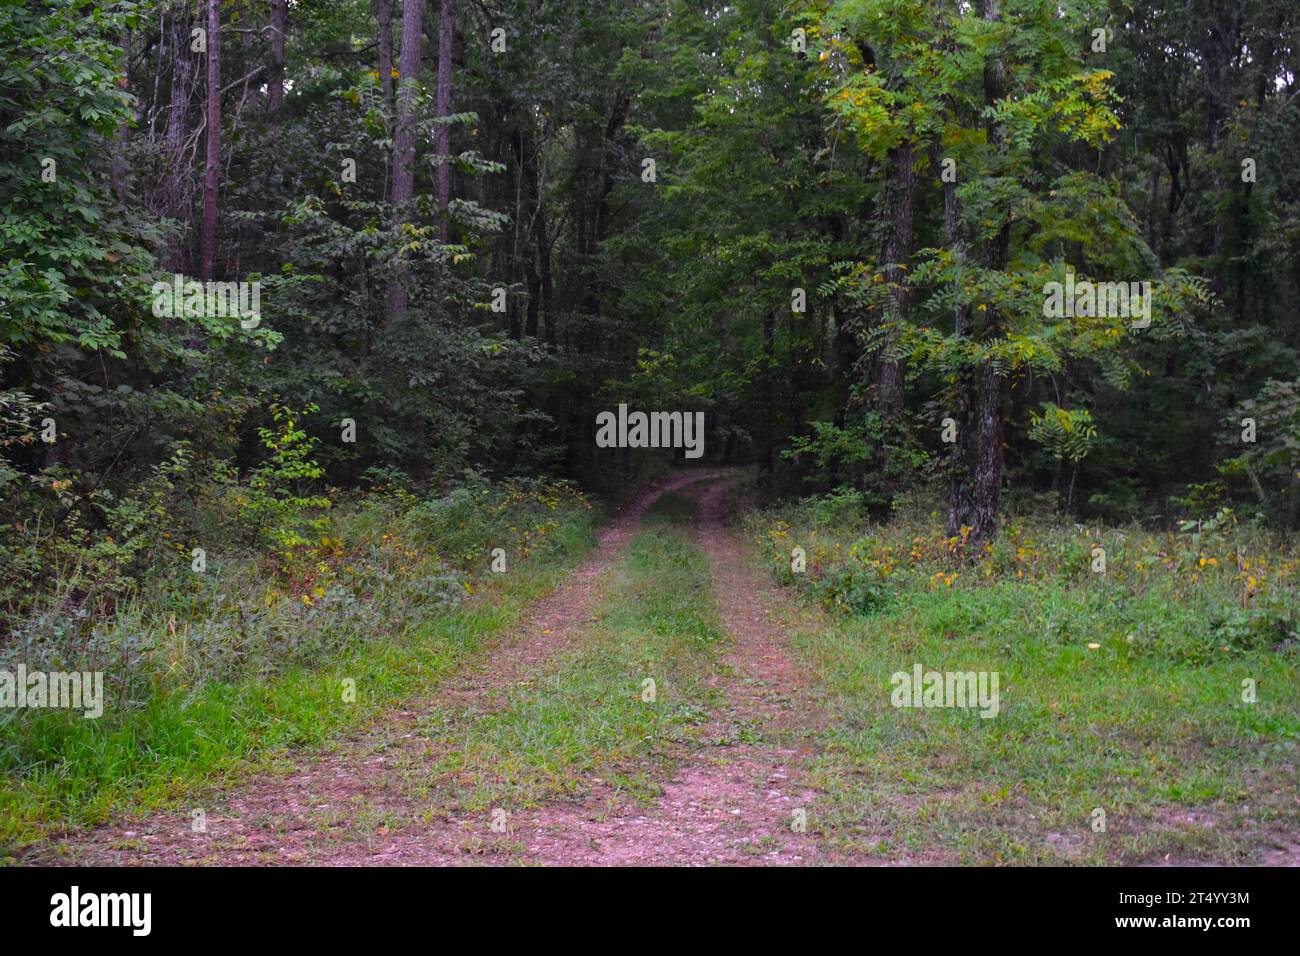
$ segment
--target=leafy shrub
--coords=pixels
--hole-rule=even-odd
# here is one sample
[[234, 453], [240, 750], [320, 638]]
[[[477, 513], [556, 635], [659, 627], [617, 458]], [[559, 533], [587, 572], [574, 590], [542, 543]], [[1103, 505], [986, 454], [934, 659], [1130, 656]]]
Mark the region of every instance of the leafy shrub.
[[[324, 471], [310, 456], [318, 440], [310, 436], [298, 425], [301, 414], [276, 403], [271, 410], [275, 428], [259, 428], [260, 441], [270, 454], [267, 460], [253, 470], [239, 498], [244, 524], [251, 529], [254, 542], [261, 541], [273, 547], [285, 562], [292, 561], [297, 551], [310, 542], [305, 534], [324, 531], [327, 520], [316, 513], [330, 507], [331, 501], [323, 495], [303, 490], [306, 484], [324, 477]], [[308, 405], [302, 412], [309, 414], [318, 410], [315, 405]]]
[[[151, 517], [150, 532], [135, 535], [157, 549], [148, 573], [125, 581], [117, 600], [105, 600], [103, 585], [90, 576], [102, 574], [106, 561], [123, 559], [124, 551], [98, 551], [88, 537], [78, 565], [60, 576], [58, 587], [39, 592], [10, 623], [8, 640], [0, 644], [0, 660], [14, 659], [56, 670], [83, 667], [106, 670], [123, 701], [145, 702], [167, 687], [191, 687], [253, 674], [266, 676], [289, 666], [314, 666], [429, 615], [456, 606], [474, 592], [474, 582], [490, 575], [491, 547], [505, 547], [511, 563], [569, 546], [576, 538], [557, 541], [561, 528], [587, 526], [589, 503], [567, 484], [521, 481], [496, 486], [478, 478], [472, 488], [422, 501], [400, 488], [352, 496], [322, 526], [294, 522], [317, 505], [291, 489], [262, 515], [274, 515], [280, 529], [298, 529], [298, 538], [269, 533], [255, 547], [212, 549], [204, 575], [191, 571], [188, 547], [163, 528], [156, 496], [132, 502], [133, 513]], [[266, 575], [264, 547], [272, 547], [278, 564], [292, 546], [292, 566]], [[296, 471], [292, 454], [267, 467], [287, 481]], [[154, 495], [171, 494], [170, 478], [164, 474], [153, 488]], [[302, 528], [328, 531], [308, 540]], [[229, 494], [245, 493], [244, 486], [230, 486]], [[178, 470], [185, 459], [183, 453], [172, 460]], [[212, 501], [200, 501], [199, 512], [214, 505]], [[261, 493], [272, 495], [269, 479]], [[286, 418], [281, 434], [293, 427]], [[207, 486], [220, 493], [221, 482]]]
[[1293, 642], [1300, 638], [1300, 617], [1294, 604], [1285, 600], [1279, 595], [1269, 595], [1266, 599], [1251, 607], [1228, 606], [1219, 609], [1212, 617], [1211, 627], [1214, 643], [1235, 651], [1243, 651], [1270, 648], [1289, 640]]
[[849, 529], [861, 527], [865, 519], [868, 503], [867, 495], [858, 490], [844, 485], [827, 494], [808, 499], [811, 516], [815, 525], [819, 527], [835, 527]]
[[824, 605], [860, 614], [874, 613], [888, 606], [895, 596], [895, 591], [880, 574], [873, 570], [849, 566], [841, 566], [828, 571], [812, 580], [812, 589]]
[[[965, 605], [982, 600], [1006, 605], [1011, 631], [986, 635], [1011, 644], [1021, 639], [1054, 645], [1109, 644], [1127, 656], [1155, 656], [1199, 666], [1233, 653], [1260, 651], [1294, 652], [1300, 632], [1300, 555], [1296, 541], [1252, 524], [1239, 524], [1232, 510], [1223, 508], [1205, 520], [1182, 523], [1178, 530], [1150, 531], [1137, 527], [1092, 527], [1064, 522], [1047, 508], [1009, 515], [1000, 537], [976, 550], [965, 535], [948, 536], [942, 526], [944, 510], [915, 508], [866, 534], [823, 521], [827, 499], [807, 499], [750, 517], [747, 526], [759, 542], [774, 577], [830, 607], [854, 614], [874, 614], [908, 600], [913, 607], [923, 600]], [[807, 555], [805, 572], [793, 573], [790, 553], [797, 546]], [[1093, 570], [1098, 547], [1105, 551], [1105, 573]]]

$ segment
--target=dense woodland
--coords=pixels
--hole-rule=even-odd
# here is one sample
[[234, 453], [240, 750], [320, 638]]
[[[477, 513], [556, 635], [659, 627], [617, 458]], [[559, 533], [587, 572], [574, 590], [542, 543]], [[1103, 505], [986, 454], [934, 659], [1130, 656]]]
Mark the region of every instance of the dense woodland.
[[[1300, 5], [1277, 0], [0, 0], [0, 862], [485, 862], [894, 862], [1296, 862], [1295, 746], [1300, 722], [1300, 187]], [[605, 446], [597, 422], [619, 408], [704, 417], [704, 450]], [[1003, 680], [987, 709], [900, 701], [890, 684], [944, 673]], [[275, 776], [319, 746], [352, 772]], [[72, 668], [100, 689], [92, 706], [51, 699]], [[252, 786], [247, 814], [213, 793]]]
[[[1286, 529], [1300, 522], [1300, 189], [1293, 168], [1300, 127], [1296, 7], [1273, 0], [858, 0], [787, 2], [459, 0], [7, 0], [0, 12], [0, 600], [17, 613], [70, 553], [129, 579], [156, 560], [162, 540], [194, 543], [206, 501], [231, 494], [258, 518], [325, 505], [340, 490], [387, 486], [444, 489], [485, 477], [562, 476], [594, 490], [622, 487], [669, 456], [595, 448], [594, 415], [613, 406], [707, 412], [706, 461], [755, 462], [774, 496], [849, 489], [882, 516], [904, 494], [945, 502], [949, 531], [992, 541], [1007, 501], [1033, 494], [1082, 519], [1170, 523], [1232, 513]], [[1079, 280], [1152, 283], [1150, 326], [1115, 317], [1045, 318], [1043, 287], [1072, 273]], [[259, 324], [206, 314], [158, 315], [153, 285], [189, 279], [261, 283]]]

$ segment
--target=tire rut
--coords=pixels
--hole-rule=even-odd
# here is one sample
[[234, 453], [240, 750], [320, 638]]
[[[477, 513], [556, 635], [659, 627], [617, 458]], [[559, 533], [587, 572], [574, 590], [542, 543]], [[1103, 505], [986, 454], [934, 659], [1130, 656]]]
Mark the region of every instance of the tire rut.
[[707, 746], [687, 755], [656, 803], [645, 811], [625, 806], [610, 812], [610, 801], [593, 800], [579, 810], [550, 806], [529, 818], [516, 818], [514, 839], [525, 846], [528, 862], [552, 865], [805, 865], [846, 862], [821, 843], [814, 830], [817, 793], [799, 783], [812, 729], [808, 697], [800, 691], [800, 674], [785, 646], [791, 629], [811, 624], [817, 613], [796, 607], [747, 562], [748, 549], [723, 522], [731, 481], [723, 480], [691, 490], [699, 497], [693, 538], [710, 560], [714, 593], [723, 625], [734, 641], [724, 660], [727, 673], [718, 680], [726, 704], [708, 718], [701, 735]]
[[[645, 514], [663, 495], [717, 475], [687, 472], [659, 480], [631, 501], [598, 533], [596, 548], [561, 585], [535, 603], [508, 637], [478, 651], [427, 698], [390, 715], [382, 728], [345, 742], [332, 752], [290, 758], [298, 761], [288, 776], [270, 775], [240, 786], [212, 801], [205, 813], [205, 832], [192, 832], [192, 811], [121, 820], [91, 831], [67, 835], [32, 863], [90, 865], [170, 865], [198, 863], [228, 865], [443, 865], [473, 862], [481, 851], [477, 841], [486, 827], [483, 818], [432, 816], [406, 791], [398, 767], [430, 760], [436, 745], [417, 731], [417, 721], [432, 709], [478, 711], [498, 707], [510, 686], [540, 673], [555, 656], [579, 644], [596, 611], [607, 574], [638, 531]], [[396, 825], [356, 826], [361, 816], [371, 821], [392, 819]]]

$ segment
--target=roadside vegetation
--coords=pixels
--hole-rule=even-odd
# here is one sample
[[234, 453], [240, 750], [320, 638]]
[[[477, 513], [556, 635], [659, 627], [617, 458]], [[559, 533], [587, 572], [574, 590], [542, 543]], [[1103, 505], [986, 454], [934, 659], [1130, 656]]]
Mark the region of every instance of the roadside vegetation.
[[[0, 667], [104, 672], [104, 717], [89, 721], [79, 711], [11, 708], [0, 713], [0, 856], [59, 828], [97, 822], [124, 808], [146, 809], [258, 768], [286, 748], [320, 744], [397, 705], [518, 619], [528, 602], [555, 584], [591, 545], [592, 507], [564, 483], [530, 480], [494, 483], [471, 477], [447, 493], [385, 484], [367, 492], [301, 495], [296, 482], [311, 468], [309, 456], [298, 456], [296, 469], [273, 449], [272, 464], [249, 482], [220, 482], [197, 496], [192, 526], [179, 525], [174, 507], [142, 507], [139, 532], [127, 542], [84, 537], [84, 546], [34, 580], [49, 584], [24, 594], [20, 616], [12, 612]], [[495, 548], [501, 548], [508, 575], [491, 572]], [[60, 560], [58, 551], [35, 557], [34, 563]], [[192, 553], [203, 544], [202, 571]], [[177, 491], [160, 479], [159, 494]]]
[[[748, 527], [773, 575], [808, 599], [838, 611], [825, 629], [793, 638], [832, 712], [811, 780], [829, 799], [816, 825], [846, 846], [887, 857], [968, 862], [1159, 862], [1169, 853], [1179, 861], [1278, 862], [1291, 852], [1300, 818], [1295, 792], [1300, 715], [1300, 556], [1296, 542], [1221, 513], [1216, 520], [1173, 531], [1079, 525], [1049, 511], [1012, 512], [998, 541], [975, 549], [964, 535], [947, 536], [941, 516], [914, 498], [886, 525], [871, 521], [859, 496], [838, 492], [751, 516]], [[1000, 712], [985, 719], [974, 709], [893, 707], [891, 675], [919, 664], [927, 671], [999, 672]], [[806, 551], [806, 571], [792, 572], [791, 551]]]

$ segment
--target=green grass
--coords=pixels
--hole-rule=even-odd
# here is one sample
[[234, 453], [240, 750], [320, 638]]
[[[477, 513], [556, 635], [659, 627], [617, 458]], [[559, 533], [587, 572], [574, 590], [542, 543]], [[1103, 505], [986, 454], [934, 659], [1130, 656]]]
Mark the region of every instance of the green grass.
[[[1153, 575], [1076, 573], [1068, 532], [1044, 524], [1022, 523], [1019, 533], [1032, 560], [998, 565], [996, 555], [962, 563], [928, 547], [936, 531], [902, 521], [855, 536], [817, 527], [807, 512], [792, 510], [753, 524], [777, 576], [841, 609], [824, 628], [794, 637], [795, 650], [810, 667], [831, 714], [810, 779], [828, 795], [816, 825], [834, 840], [856, 851], [929, 862], [1000, 863], [1193, 861], [1258, 862], [1276, 841], [1300, 830], [1295, 784], [1300, 730], [1300, 678], [1294, 641], [1236, 640], [1216, 630], [1215, 608], [1238, 601], [1236, 575], [1185, 583], [1161, 564]], [[928, 671], [998, 671], [1001, 712], [986, 720], [973, 709], [893, 707], [891, 676], [918, 663]], [[1281, 602], [1289, 601], [1289, 551], [1262, 552], [1256, 541], [1255, 559], [1268, 565]], [[867, 574], [877, 586], [857, 608], [844, 606], [844, 577]], [[1129, 554], [1174, 553], [1163, 537], [1128, 533]], [[804, 541], [814, 581], [795, 580], [788, 568], [789, 547]], [[892, 548], [894, 567], [883, 575], [872, 563]], [[1256, 681], [1258, 702], [1242, 701], [1244, 679]], [[1096, 807], [1105, 812], [1105, 832], [1091, 827]], [[958, 575], [951, 585], [933, 574]]]
[[[243, 645], [226, 644], [244, 659], [243, 672], [230, 680], [202, 676], [205, 663], [192, 646], [181, 647], [174, 634], [170, 643], [154, 643], [124, 686], [137, 701], [115, 699], [103, 718], [91, 721], [64, 711], [32, 710], [13, 712], [0, 727], [0, 861], [15, 858], [48, 835], [65, 828], [96, 824], [119, 812], [169, 807], [196, 793], [267, 769], [290, 750], [324, 744], [364, 725], [410, 697], [433, 686], [468, 655], [515, 623], [530, 602], [558, 584], [593, 543], [590, 514], [585, 509], [562, 512], [542, 541], [532, 538], [533, 559], [513, 561], [508, 574], [472, 577], [484, 583], [478, 599], [458, 605], [419, 599], [421, 581], [447, 570], [440, 557], [396, 565], [381, 588], [339, 604], [342, 623], [330, 624], [313, 616], [284, 618], [249, 637], [263, 651], [254, 658]], [[297, 648], [318, 628], [333, 627], [333, 639], [313, 648], [310, 662], [298, 654], [272, 650], [276, 637]], [[149, 619], [137, 613], [114, 623], [118, 644], [127, 626]], [[355, 702], [344, 702], [343, 680], [355, 680]], [[284, 658], [276, 667], [263, 666], [272, 652]], [[468, 547], [461, 534], [455, 546]], [[359, 606], [365, 613], [348, 615]]]
[[[1078, 529], [1046, 519], [1015, 519], [994, 548], [973, 555], [922, 518], [869, 527], [857, 517], [806, 506], [754, 517], [749, 527], [776, 576], [836, 612], [790, 641], [812, 678], [806, 712], [827, 715], [813, 722], [805, 782], [823, 792], [808, 822], [837, 846], [889, 860], [977, 863], [1259, 862], [1270, 847], [1300, 831], [1295, 785], [1300, 712], [1296, 641], [1288, 636], [1298, 567], [1294, 546], [1245, 531], [1200, 539], [1128, 529]], [[491, 639], [509, 631], [533, 601], [561, 582], [591, 543], [589, 513], [560, 510], [528, 495], [478, 500], [460, 494], [394, 516], [363, 512], [339, 531], [352, 545], [315, 580], [321, 591], [274, 585], [186, 601], [186, 628], [170, 633], [160, 614], [121, 613], [109, 642], [121, 652], [135, 626], [154, 633], [123, 694], [101, 721], [48, 711], [19, 712], [0, 727], [0, 857], [15, 857], [56, 830], [99, 822], [125, 810], [174, 808], [199, 792], [268, 770], [302, 748], [325, 746], [434, 688]], [[587, 634], [527, 681], [432, 713], [418, 725], [435, 746], [398, 767], [427, 813], [528, 810], [549, 801], [653, 800], [687, 754], [700, 746], [710, 713], [725, 703], [715, 685], [727, 641], [712, 594], [708, 559], [688, 536], [694, 505], [686, 495], [668, 495], [655, 507], [611, 575]], [[926, 671], [997, 671], [1000, 713], [987, 719], [968, 709], [893, 707], [891, 675], [920, 663]], [[526, 535], [531, 555], [500, 576], [457, 571], [509, 536], [513, 555]], [[235, 608], [266, 605], [271, 611], [237, 639], [216, 626]], [[1091, 547], [1104, 542], [1111, 563], [1105, 576], [1090, 571]], [[809, 554], [806, 574], [791, 574], [788, 550], [797, 543]], [[473, 581], [479, 599], [457, 605], [441, 598]], [[186, 642], [200, 633], [227, 634], [212, 651]], [[356, 681], [356, 703], [343, 701], [342, 681]], [[1246, 679], [1256, 682], [1258, 702], [1241, 700]], [[1097, 808], [1105, 812], [1105, 832], [1092, 829]]]
[[[669, 494], [649, 514], [645, 526], [616, 567], [598, 615], [580, 649], [561, 656], [541, 678], [510, 690], [503, 708], [482, 713], [438, 713], [426, 724], [425, 731], [441, 743], [440, 756], [430, 765], [422, 765], [414, 783], [421, 798], [478, 812], [498, 805], [513, 810], [535, 806], [543, 800], [585, 797], [596, 778], [604, 781], [620, 793], [645, 802], [658, 794], [658, 781], [666, 779], [716, 701], [707, 679], [718, 671], [722, 634], [711, 592], [707, 559], [679, 526], [692, 512], [686, 499]], [[655, 701], [642, 700], [647, 679], [654, 681]]]

